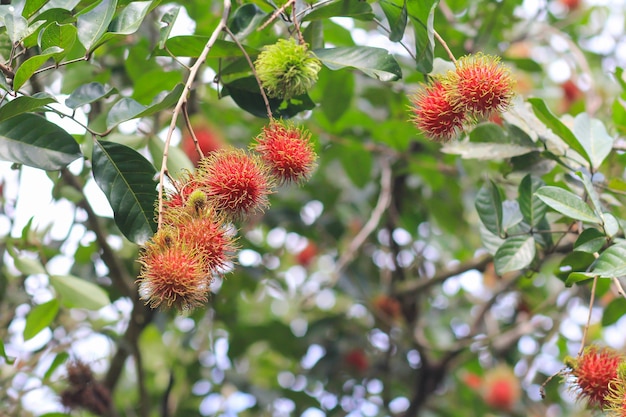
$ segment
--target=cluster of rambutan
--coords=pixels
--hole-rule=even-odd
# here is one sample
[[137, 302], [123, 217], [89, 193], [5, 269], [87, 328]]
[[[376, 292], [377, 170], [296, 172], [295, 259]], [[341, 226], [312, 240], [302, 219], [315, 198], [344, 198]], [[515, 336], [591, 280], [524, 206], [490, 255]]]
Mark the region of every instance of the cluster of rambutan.
[[602, 409], [615, 417], [626, 417], [626, 355], [608, 347], [588, 346], [579, 357], [566, 359], [565, 363], [569, 368], [567, 374], [574, 389], [579, 398], [586, 400], [589, 406]]
[[500, 58], [480, 53], [463, 57], [458, 60], [454, 71], [449, 71], [443, 75], [435, 76], [430, 84], [426, 85], [411, 98], [412, 105], [411, 110], [413, 114], [411, 119], [417, 127], [430, 139], [440, 142], [446, 142], [456, 137], [463, 128], [489, 118], [498, 112], [505, 111], [514, 96], [514, 81], [508, 68], [500, 63]]
[[153, 308], [161, 306], [174, 307], [180, 310], [189, 310], [206, 302], [213, 279], [225, 272], [237, 249], [233, 224], [265, 209], [269, 206], [268, 196], [276, 186], [291, 183], [299, 184], [307, 180], [315, 166], [316, 155], [311, 142], [309, 132], [290, 123], [271, 119], [251, 147], [252, 152], [234, 148], [222, 148], [201, 159], [195, 171], [187, 173], [184, 177], [173, 184], [175, 190], [167, 195], [164, 204], [161, 227], [145, 245], [139, 259], [141, 269], [138, 279], [140, 297]]

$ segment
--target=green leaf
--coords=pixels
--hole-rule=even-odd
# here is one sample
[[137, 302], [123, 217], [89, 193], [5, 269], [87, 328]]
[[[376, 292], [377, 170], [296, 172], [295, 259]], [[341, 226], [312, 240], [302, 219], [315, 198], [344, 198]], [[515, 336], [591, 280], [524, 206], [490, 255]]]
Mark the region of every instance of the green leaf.
[[55, 357], [48, 369], [45, 373], [43, 379], [45, 380], [49, 380], [52, 375], [57, 368], [64, 363], [69, 357], [69, 353], [65, 352], [59, 352]]
[[502, 236], [502, 221], [503, 215], [502, 200], [500, 192], [496, 184], [492, 180], [488, 183], [482, 186], [476, 197], [475, 206], [478, 214], [484, 226], [492, 233], [497, 236]]
[[57, 101], [52, 97], [44, 95], [40, 96], [21, 96], [5, 104], [4, 106], [0, 107], [0, 122], [20, 114], [31, 112], [39, 109], [46, 105]]
[[545, 216], [548, 206], [534, 194], [536, 191], [546, 184], [540, 179], [529, 174], [524, 177], [520, 183], [518, 200], [524, 220], [532, 227], [537, 226]]
[[72, 24], [66, 24], [60, 25], [55, 22], [47, 27], [41, 34], [40, 43], [40, 47], [44, 50], [53, 47], [59, 47], [62, 51], [52, 56], [57, 64], [58, 64], [71, 49], [75, 42], [77, 37], [77, 28]]
[[247, 3], [249, 4], [244, 4], [236, 10], [229, 22], [229, 28], [234, 35], [236, 35], [237, 39], [243, 39], [253, 32], [261, 23], [268, 14], [263, 11], [256, 4]]
[[567, 126], [556, 117], [549, 109], [544, 101], [539, 98], [531, 98], [527, 100], [532, 105], [535, 115], [570, 147], [590, 163], [591, 163], [591, 160], [585, 149], [578, 139]]
[[57, 170], [64, 167], [81, 156], [80, 149], [74, 138], [61, 128], [55, 124], [38, 115], [27, 113], [17, 115], [7, 120], [0, 122], [0, 159], [6, 160], [46, 170]]
[[372, 153], [366, 150], [360, 144], [350, 144], [352, 143], [340, 146], [339, 155], [343, 167], [353, 184], [360, 188], [362, 188], [370, 182], [371, 172], [373, 161]]
[[434, 54], [434, 15], [438, 4], [438, 0], [423, 0], [421, 1], [407, 1], [407, 5], [408, 15], [413, 24], [415, 35], [416, 55], [416, 70], [424, 74], [428, 74], [433, 70]]
[[96, 42], [92, 48], [95, 49], [109, 40], [118, 37], [135, 33], [138, 30], [146, 15], [151, 9], [152, 1], [134, 1], [122, 9], [115, 18], [111, 22], [106, 31]]
[[389, 35], [389, 39], [394, 42], [399, 42], [403, 37], [407, 23], [407, 0], [381, 0], [379, 3], [389, 23], [389, 27], [390, 31]]
[[[165, 44], [168, 51], [175, 56], [179, 57], [184, 57], [197, 58], [202, 52], [210, 37], [198, 36], [176, 36], [167, 40]], [[224, 40], [217, 40], [212, 47], [207, 58], [219, 58], [238, 57], [243, 55], [236, 43]], [[252, 57], [255, 56], [260, 52], [257, 49], [244, 45], [245, 52]], [[164, 50], [157, 50], [154, 54], [164, 56], [169, 56], [168, 52]]]
[[332, 70], [338, 70], [344, 68], [354, 68], [359, 70], [371, 77], [383, 81], [396, 81], [402, 77], [402, 73], [399, 65], [393, 56], [386, 49], [364, 46], [359, 46], [355, 47], [346, 47], [323, 49], [317, 49], [313, 51], [323, 64]]
[[555, 275], [560, 279], [566, 283], [573, 272], [586, 272], [596, 259], [592, 253], [575, 250], [564, 257], [560, 262], [558, 270], [555, 271]]
[[15, 91], [19, 90], [32, 75], [49, 59], [64, 51], [56, 45], [45, 50], [40, 54], [28, 59], [20, 65], [15, 74], [13, 84], [13, 88]]
[[69, 275], [60, 276], [56, 274], [50, 277], [50, 282], [54, 289], [60, 296], [64, 306], [71, 308], [83, 308], [91, 310], [97, 310], [110, 304], [109, 296], [100, 286], [80, 278]]
[[51, 324], [54, 319], [55, 319], [59, 309], [59, 304], [57, 299], [53, 299], [45, 303], [35, 306], [26, 317], [25, 327], [23, 333], [24, 340], [30, 340]]
[[570, 287], [576, 284], [587, 281], [594, 278], [594, 274], [581, 272], [575, 272], [570, 274], [565, 282], [565, 287]]
[[603, 219], [603, 227], [607, 236], [614, 237], [620, 230], [620, 225], [618, 219], [612, 214], [608, 212], [604, 212], [602, 215]]
[[507, 200], [502, 203], [503, 212], [502, 223], [502, 228], [505, 233], [523, 221], [524, 218], [520, 209], [519, 202], [512, 200]]
[[114, 213], [115, 222], [121, 231], [130, 241], [141, 244], [148, 240], [157, 230], [157, 226], [154, 220], [155, 204], [158, 197], [155, 179], [156, 171], [153, 165], [140, 154], [131, 148], [121, 144], [103, 141], [95, 141], [93, 153], [93, 174], [97, 184], [101, 188], [108, 200]]
[[117, 0], [102, 0], [97, 6], [83, 14], [78, 15], [77, 20], [78, 38], [81, 43], [89, 54], [94, 48], [107, 31], [115, 13], [117, 4]]
[[0, 341], [0, 357], [2, 357], [5, 361], [7, 364], [11, 365], [14, 363], [15, 359], [10, 357], [6, 354], [4, 343], [1, 339]]
[[337, 122], [344, 114], [350, 106], [354, 91], [354, 75], [346, 71], [327, 73], [324, 76], [326, 81], [323, 86], [323, 92], [321, 96], [320, 107], [321, 111], [331, 123]]
[[626, 315], [626, 299], [619, 297], [611, 301], [605, 308], [603, 314], [601, 323], [603, 327], [609, 326], [616, 323], [619, 319]]
[[496, 253], [494, 257], [494, 264], [497, 275], [501, 275], [507, 272], [516, 271], [525, 268], [531, 264], [536, 254], [535, 239], [531, 236], [515, 236], [505, 240]]
[[562, 188], [553, 186], [544, 186], [536, 191], [535, 195], [554, 210], [564, 215], [573, 219], [592, 223], [601, 224], [602, 222], [583, 200], [575, 194]]
[[591, 118], [585, 113], [581, 113], [574, 118], [573, 133], [578, 141], [586, 151], [592, 170], [597, 170], [608, 156], [613, 148], [614, 138], [609, 135], [604, 125], [600, 120]]
[[332, 17], [352, 17], [353, 19], [369, 21], [374, 19], [375, 16], [371, 7], [366, 1], [342, 0], [337, 0], [328, 3], [320, 2], [323, 6], [311, 8], [311, 11], [300, 20], [305, 21], [328, 19]]
[[585, 252], [592, 254], [600, 251], [607, 242], [607, 237], [603, 233], [598, 230], [594, 228], [586, 228], [578, 237], [574, 244], [574, 248], [576, 251]]
[[164, 49], [166, 42], [169, 37], [179, 13], [182, 6], [176, 6], [168, 10], [163, 16], [160, 21], [163, 24], [159, 30], [159, 41], [158, 45], [159, 49]]
[[157, 97], [152, 105], [146, 107], [134, 100], [129, 98], [123, 98], [114, 104], [108, 114], [106, 123], [108, 128], [110, 129], [122, 122], [137, 118], [146, 117], [174, 106], [178, 101], [183, 91], [183, 85], [179, 83], [173, 90], [163, 97]]
[[6, 27], [6, 32], [11, 42], [11, 43], [15, 44], [20, 42], [29, 34], [28, 29], [28, 22], [25, 18], [20, 15], [16, 15], [9, 13], [4, 16], [4, 23]]
[[575, 173], [581, 180], [583, 184], [589, 199], [596, 215], [604, 222], [603, 213], [603, 208], [599, 196], [592, 183], [590, 176], [580, 171]]
[[27, 19], [31, 17], [49, 1], [47, 0], [29, 0], [25, 2], [24, 8], [22, 14]]
[[601, 253], [596, 262], [592, 271], [594, 275], [598, 275], [607, 278], [614, 278], [626, 275], [626, 243], [622, 241], [611, 246]]
[[459, 155], [464, 159], [490, 160], [499, 159], [506, 159], [527, 154], [537, 150], [536, 148], [523, 146], [515, 144], [497, 143], [489, 143], [465, 141], [452, 141], [445, 144], [440, 150], [445, 153]]
[[102, 85], [101, 83], [93, 82], [92, 83], [84, 84], [75, 89], [65, 101], [66, 106], [74, 110], [84, 105], [89, 104], [101, 99], [106, 98], [118, 91], [111, 87]]

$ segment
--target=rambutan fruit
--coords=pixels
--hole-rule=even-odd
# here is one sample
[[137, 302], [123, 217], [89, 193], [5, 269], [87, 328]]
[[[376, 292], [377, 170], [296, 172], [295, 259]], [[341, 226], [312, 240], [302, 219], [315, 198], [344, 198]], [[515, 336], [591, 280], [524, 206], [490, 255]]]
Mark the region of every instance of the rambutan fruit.
[[271, 192], [273, 183], [270, 179], [267, 166], [256, 156], [251, 155], [240, 149], [231, 148], [216, 151], [200, 161], [196, 172], [198, 180], [210, 203], [220, 212], [231, 218], [237, 219], [256, 212], [261, 211], [269, 205], [268, 196]]
[[412, 105], [411, 108], [413, 115], [411, 119], [417, 128], [423, 132], [425, 136], [432, 140], [439, 142], [446, 142], [457, 136], [467, 119], [464, 110], [454, 106], [450, 101], [446, 86], [440, 80], [435, 80], [433, 83], [422, 89], [411, 98]]
[[316, 155], [310, 140], [311, 133], [303, 128], [299, 128], [292, 124], [274, 120], [264, 127], [253, 146], [254, 150], [260, 154], [261, 158], [270, 168], [271, 172], [280, 184], [291, 183], [301, 183], [307, 180], [315, 166]]
[[510, 412], [519, 400], [521, 395], [521, 385], [519, 379], [509, 367], [502, 365], [487, 372], [485, 375], [482, 388], [483, 398], [486, 404], [493, 408], [505, 411]]

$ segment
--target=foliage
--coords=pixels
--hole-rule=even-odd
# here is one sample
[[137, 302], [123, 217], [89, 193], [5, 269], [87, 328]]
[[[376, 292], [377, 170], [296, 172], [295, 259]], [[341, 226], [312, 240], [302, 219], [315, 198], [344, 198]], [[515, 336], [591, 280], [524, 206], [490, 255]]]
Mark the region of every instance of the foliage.
[[[0, 325], [0, 415], [49, 416], [85, 415], [132, 416], [240, 415], [245, 416], [349, 416], [587, 415], [586, 403], [575, 402], [567, 380], [551, 378], [599, 344], [623, 351], [626, 301], [622, 280], [626, 273], [624, 149], [626, 82], [619, 48], [596, 46], [624, 44], [612, 29], [624, 5], [551, 0], [534, 7], [520, 0], [492, 2], [382, 0], [244, 1], [14, 0], [0, 8], [0, 157], [4, 162], [0, 187]], [[190, 175], [198, 158], [184, 143], [190, 135], [211, 150], [227, 147], [267, 150], [269, 138], [286, 134], [308, 138], [319, 157], [314, 173], [310, 145], [301, 148], [301, 169], [277, 184], [265, 212], [231, 218], [229, 233], [237, 235], [236, 263], [222, 262], [207, 304], [186, 313], [149, 307], [138, 291], [141, 253], [162, 224], [163, 200]], [[415, 128], [415, 103], [455, 67], [457, 57], [468, 74], [487, 61], [502, 80], [491, 91], [511, 103], [492, 112], [474, 108], [470, 124], [458, 119], [451, 134], [432, 135]], [[288, 43], [299, 55], [300, 70], [289, 89], [280, 89], [281, 79], [254, 70], [265, 53]], [[618, 413], [624, 387], [610, 385], [614, 413]], [[447, 108], [443, 91], [435, 109]], [[516, 97], [511, 99], [509, 75], [515, 82]], [[51, 200], [31, 205], [33, 196]], [[439, 110], [427, 114], [436, 124]]]

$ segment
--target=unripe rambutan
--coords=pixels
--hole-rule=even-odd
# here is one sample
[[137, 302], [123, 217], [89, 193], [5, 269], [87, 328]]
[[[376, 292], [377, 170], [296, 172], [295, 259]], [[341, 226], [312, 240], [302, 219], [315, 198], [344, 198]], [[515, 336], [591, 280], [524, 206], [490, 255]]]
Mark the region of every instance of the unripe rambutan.
[[446, 92], [446, 88], [441, 81], [437, 80], [430, 85], [422, 89], [411, 98], [412, 104], [411, 109], [413, 113], [412, 120], [416, 127], [424, 133], [424, 135], [433, 140], [440, 142], [445, 142], [450, 140], [456, 136], [462, 128], [467, 119], [464, 110], [453, 107]]
[[258, 157], [250, 155], [243, 150], [231, 148], [216, 151], [200, 161], [197, 173], [197, 178], [203, 190], [207, 195], [210, 203], [220, 212], [231, 218], [240, 218], [246, 215], [261, 211], [269, 205], [267, 196], [271, 191], [272, 183], [268, 175], [268, 169]]
[[616, 379], [618, 366], [624, 361], [624, 356], [615, 350], [607, 347], [590, 346], [585, 349], [580, 357], [566, 359], [565, 363], [570, 369], [568, 373], [573, 387], [580, 398], [587, 400], [588, 404], [591, 406], [604, 408], [607, 404], [606, 398], [609, 391], [609, 386], [612, 380]]
[[167, 194], [164, 200], [164, 208], [169, 208], [184, 207], [187, 201], [187, 200], [192, 192], [198, 189], [199, 185], [196, 181], [193, 173], [187, 172], [178, 180], [174, 184], [176, 190]]
[[266, 46], [255, 61], [255, 68], [263, 87], [270, 97], [288, 99], [305, 93], [317, 82], [318, 73], [321, 69], [321, 63], [305, 45], [298, 45], [294, 39], [285, 40], [280, 38], [275, 44]]
[[160, 238], [147, 243], [138, 260], [142, 267], [138, 280], [140, 298], [146, 302], [152, 308], [156, 308], [162, 305], [169, 307], [173, 306], [180, 310], [188, 310], [200, 305], [207, 301], [207, 296], [209, 283], [208, 270], [204, 257], [196, 248], [188, 246], [176, 240], [165, 248], [155, 242], [161, 242]]
[[261, 158], [270, 168], [272, 173], [281, 184], [292, 182], [301, 183], [307, 180], [315, 166], [316, 155], [310, 140], [311, 135], [309, 131], [281, 121], [274, 120], [264, 127], [253, 146], [254, 150], [260, 154]]
[[488, 118], [492, 113], [506, 110], [514, 96], [513, 88], [515, 83], [508, 68], [500, 63], [500, 58], [479, 53], [460, 58], [456, 64], [456, 70], [448, 73], [443, 79], [448, 100], [456, 110], [467, 112], [473, 117]]
[[616, 417], [626, 417], [626, 362], [622, 362], [618, 367], [616, 378], [609, 383], [609, 392], [605, 398], [605, 403], [604, 410], [607, 411], [609, 416]]

